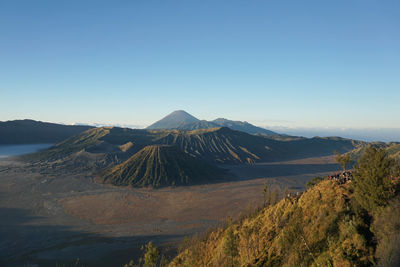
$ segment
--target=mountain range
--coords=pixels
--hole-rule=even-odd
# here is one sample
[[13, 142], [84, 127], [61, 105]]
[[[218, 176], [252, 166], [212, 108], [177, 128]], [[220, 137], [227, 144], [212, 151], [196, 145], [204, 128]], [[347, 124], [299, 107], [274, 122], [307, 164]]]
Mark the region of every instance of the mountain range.
[[0, 122], [0, 144], [23, 144], [56, 143], [64, 140], [74, 135], [78, 134], [87, 130], [94, 127], [89, 126], [75, 125], [66, 125], [44, 122], [31, 120], [25, 119], [27, 120], [17, 120], [2, 122]]
[[49, 149], [23, 157], [30, 161], [55, 162], [58, 167], [65, 165], [69, 169], [78, 171], [83, 169], [92, 170], [102, 177], [96, 180], [117, 185], [148, 186], [156, 187], [171, 185], [180, 185], [204, 183], [220, 180], [221, 176], [216, 166], [223, 164], [252, 164], [258, 162], [264, 162], [330, 155], [335, 150], [343, 153], [356, 148], [362, 144], [353, 140], [338, 138], [299, 138], [287, 141], [277, 140], [263, 136], [258, 136], [238, 131], [225, 127], [188, 131], [178, 130], [159, 130], [133, 129], [112, 127], [90, 129], [55, 145]]
[[147, 127], [147, 129], [168, 129], [191, 130], [202, 129], [222, 127], [226, 127], [251, 134], [270, 135], [277, 135], [277, 133], [260, 127], [255, 126], [247, 122], [238, 121], [234, 121], [222, 118], [218, 118], [212, 121], [200, 120], [191, 115], [185, 111], [181, 110], [177, 110], [166, 116], [160, 120]]
[[[17, 120], [0, 122], [0, 144], [21, 144], [58, 143], [72, 136], [92, 128], [96, 126], [82, 125], [68, 125], [53, 123], [24, 119], [26, 120]], [[269, 135], [277, 135], [276, 133], [253, 125], [246, 122], [228, 120], [220, 118], [213, 121], [200, 120], [182, 110], [177, 110], [158, 121], [147, 127], [147, 129], [167, 129], [190, 130], [224, 127], [228, 127], [232, 129], [252, 134]]]
[[113, 127], [103, 127], [90, 129], [55, 145], [51, 148], [33, 155], [33, 158], [50, 161], [61, 159], [81, 151], [94, 154], [104, 154], [120, 160], [125, 160], [146, 146], [151, 145], [167, 145], [176, 146], [184, 152], [192, 156], [214, 164], [237, 164], [284, 160], [306, 157], [330, 155], [335, 150], [342, 152], [350, 151], [361, 144], [361, 142], [337, 137], [325, 138], [298, 138], [291, 140], [278, 140], [262, 136], [252, 135], [225, 127], [195, 130], [191, 131], [175, 130], [159, 130], [133, 129]]
[[[347, 152], [363, 146], [362, 142], [337, 137], [321, 138], [304, 138], [266, 134], [265, 130], [244, 122], [237, 122], [224, 119], [218, 119], [212, 122], [202, 121], [183, 111], [176, 111], [145, 129], [136, 129], [113, 127], [106, 127], [92, 128], [77, 134], [61, 142], [46, 150], [23, 157], [30, 161], [57, 162], [57, 166], [65, 165], [71, 170], [89, 169], [95, 172], [99, 181], [116, 185], [149, 186], [156, 187], [172, 185], [182, 185], [204, 183], [215, 181], [221, 178], [221, 171], [216, 167], [225, 164], [251, 164], [259, 162], [268, 162], [331, 155], [335, 149], [341, 153]], [[241, 132], [232, 128], [246, 129]]]

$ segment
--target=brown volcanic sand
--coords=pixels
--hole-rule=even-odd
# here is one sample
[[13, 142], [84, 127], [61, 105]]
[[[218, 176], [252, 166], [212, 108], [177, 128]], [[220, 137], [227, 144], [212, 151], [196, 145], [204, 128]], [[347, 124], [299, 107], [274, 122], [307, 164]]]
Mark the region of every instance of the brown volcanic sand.
[[[317, 175], [325, 175], [339, 168], [330, 157], [291, 161], [238, 166], [224, 166], [237, 176], [234, 181], [223, 183], [173, 188], [169, 187], [156, 190], [148, 189], [136, 189], [128, 187], [116, 187], [94, 183], [90, 173], [71, 173], [56, 165], [28, 165], [5, 159], [0, 160], [0, 266], [4, 262], [35, 262], [45, 266], [55, 266], [55, 261], [63, 263], [81, 258], [87, 266], [117, 266], [138, 255], [140, 246], [151, 240], [161, 245], [182, 240], [185, 236], [204, 231], [209, 227], [217, 225], [220, 221], [228, 216], [237, 217], [240, 212], [245, 213], [249, 208], [259, 206], [263, 200], [262, 194], [263, 186], [266, 181], [273, 187], [287, 187], [299, 191], [307, 180]], [[97, 264], [100, 258], [102, 264]]]
[[[249, 206], [254, 206], [260, 204], [262, 188], [263, 181], [257, 180], [199, 186], [160, 189], [158, 190], [132, 189], [126, 192], [107, 192], [107, 193], [64, 198], [60, 200], [63, 207], [67, 212], [81, 219], [91, 221], [92, 223], [104, 225], [113, 224], [120, 224], [132, 222], [137, 223], [145, 223], [155, 221], [161, 221], [170, 220], [181, 223], [198, 219], [205, 220], [219, 220], [245, 210]], [[106, 205], [98, 205], [103, 202]]]

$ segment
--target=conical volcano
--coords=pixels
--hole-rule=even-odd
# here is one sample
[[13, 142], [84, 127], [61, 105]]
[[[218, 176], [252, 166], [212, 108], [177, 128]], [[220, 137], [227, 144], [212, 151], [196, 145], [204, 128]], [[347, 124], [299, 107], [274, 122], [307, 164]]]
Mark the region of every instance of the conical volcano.
[[174, 146], [162, 145], [152, 145], [145, 147], [123, 163], [109, 169], [104, 172], [103, 178], [103, 182], [118, 185], [130, 185], [136, 187], [155, 187], [185, 185], [205, 183], [215, 181], [215, 179], [221, 178], [222, 170], [193, 157], [182, 151], [178, 148]]
[[193, 116], [186, 112], [182, 110], [178, 110], [171, 113], [165, 117], [158, 121], [147, 127], [147, 129], [177, 129], [181, 127], [183, 125], [185, 125], [198, 122], [199, 120]]

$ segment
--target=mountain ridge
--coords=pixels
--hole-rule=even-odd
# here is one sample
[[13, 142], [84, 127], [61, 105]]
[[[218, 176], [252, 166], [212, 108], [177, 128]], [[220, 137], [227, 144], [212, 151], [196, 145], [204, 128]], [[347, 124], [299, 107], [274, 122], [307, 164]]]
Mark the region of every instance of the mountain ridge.
[[78, 125], [66, 125], [54, 123], [38, 121], [29, 119], [25, 119], [23, 120], [14, 120], [10, 121], [0, 122], [0, 144], [24, 144], [47, 143], [55, 143], [60, 142], [72, 136], [83, 132], [94, 127], [90, 126]]
[[236, 121], [230, 120], [223, 118], [218, 118], [212, 121], [212, 122], [219, 125], [223, 127], [228, 127], [234, 130], [242, 131], [247, 133], [254, 134], [274, 135], [278, 133], [276, 133], [270, 130], [265, 129], [257, 126], [255, 126], [245, 121]]
[[224, 127], [193, 130], [189, 131], [179, 130], [157, 130], [135, 129], [112, 127], [105, 127], [91, 129], [70, 138], [58, 144], [47, 150], [31, 155], [31, 158], [41, 160], [55, 160], [60, 159], [83, 150], [87, 152], [97, 154], [101, 153], [109, 155], [120, 160], [126, 159], [144, 147], [150, 145], [173, 145], [178, 147], [184, 152], [208, 162], [216, 164], [237, 164], [263, 162], [294, 159], [305, 157], [330, 155], [335, 149], [343, 153], [356, 148], [359, 143], [352, 140], [337, 138], [298, 138], [291, 140], [277, 140], [267, 137], [254, 135]]
[[245, 121], [236, 121], [230, 120], [223, 118], [218, 118], [212, 121], [203, 120], [199, 120], [183, 110], [178, 110], [169, 114], [160, 120], [147, 127], [146, 129], [171, 129], [188, 130], [203, 129], [221, 127], [226, 127], [251, 134], [256, 134], [269, 136], [278, 134], [272, 131], [259, 127], [253, 125]]

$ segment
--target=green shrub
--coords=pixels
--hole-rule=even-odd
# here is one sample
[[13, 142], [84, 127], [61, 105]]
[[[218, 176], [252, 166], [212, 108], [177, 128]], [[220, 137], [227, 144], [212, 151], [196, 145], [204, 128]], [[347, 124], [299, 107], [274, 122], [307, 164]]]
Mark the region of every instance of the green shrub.
[[310, 180], [306, 183], [306, 188], [308, 189], [314, 186], [323, 180], [323, 178], [321, 177], [317, 177], [319, 176], [315, 177]]
[[390, 176], [394, 174], [394, 169], [395, 165], [393, 160], [388, 157], [383, 149], [378, 149], [372, 146], [367, 147], [367, 148], [355, 167], [353, 174], [354, 180], [354, 191], [355, 197], [362, 207], [368, 211], [373, 211], [376, 207], [387, 205], [389, 200], [394, 196], [394, 188], [390, 178]]
[[145, 246], [144, 263], [144, 267], [156, 267], [160, 259], [160, 252], [156, 246], [151, 242], [150, 242]]

